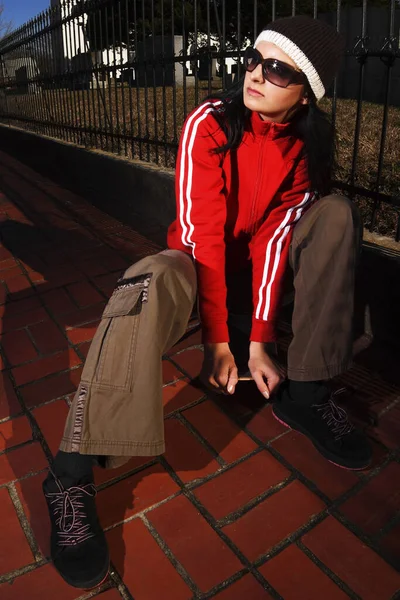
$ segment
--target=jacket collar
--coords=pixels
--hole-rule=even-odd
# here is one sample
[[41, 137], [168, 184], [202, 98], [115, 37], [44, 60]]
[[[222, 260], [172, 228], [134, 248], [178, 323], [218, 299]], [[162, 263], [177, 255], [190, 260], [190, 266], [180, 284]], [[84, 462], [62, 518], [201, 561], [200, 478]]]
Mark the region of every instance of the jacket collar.
[[250, 123], [252, 132], [256, 136], [267, 136], [271, 139], [274, 139], [278, 137], [284, 137], [289, 135], [290, 122], [284, 123], [276, 123], [268, 121], [264, 121], [256, 111], [252, 111], [250, 118]]

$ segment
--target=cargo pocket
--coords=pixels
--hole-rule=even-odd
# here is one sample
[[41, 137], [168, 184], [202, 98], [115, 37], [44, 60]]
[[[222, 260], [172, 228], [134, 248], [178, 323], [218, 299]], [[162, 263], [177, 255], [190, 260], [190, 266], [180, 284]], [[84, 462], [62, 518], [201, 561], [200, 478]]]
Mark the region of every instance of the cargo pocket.
[[105, 309], [87, 360], [90, 364], [86, 366], [81, 380], [105, 387], [126, 391], [131, 388], [131, 377], [140, 321], [143, 305], [147, 302], [151, 277], [151, 273], [128, 279], [120, 279]]

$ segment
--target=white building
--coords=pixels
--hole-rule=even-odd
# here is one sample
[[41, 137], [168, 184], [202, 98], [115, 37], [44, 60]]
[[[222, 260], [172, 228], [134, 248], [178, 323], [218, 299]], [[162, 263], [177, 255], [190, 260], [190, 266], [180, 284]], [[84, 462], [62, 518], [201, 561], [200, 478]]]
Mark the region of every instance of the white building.
[[[221, 51], [221, 47], [219, 37], [210, 33], [210, 37], [205, 33], [198, 33], [197, 38], [197, 53], [196, 50], [196, 45], [193, 43], [188, 46], [187, 54], [198, 53], [200, 48], [209, 46], [215, 48], [216, 53], [217, 52]], [[224, 57], [223, 61], [225, 65], [227, 74], [232, 75], [237, 70], [238, 61], [236, 57]], [[194, 75], [193, 65], [193, 61], [188, 60], [186, 63], [187, 75]], [[211, 75], [215, 77], [217, 69], [217, 59], [213, 59], [211, 67]], [[250, 40], [246, 38], [243, 42], [241, 49], [243, 50], [251, 44]], [[200, 69], [200, 58], [197, 61], [197, 69]]]
[[[79, 54], [89, 52], [88, 44], [84, 32], [88, 17], [84, 14], [70, 20], [62, 26], [62, 35], [59, 41], [61, 48], [57, 50], [62, 53], [63, 58], [67, 59], [71, 59]], [[51, 0], [51, 7], [61, 6], [61, 18], [65, 19], [71, 16], [73, 6], [77, 6], [77, 0], [72, 0], [61, 4], [59, 0]]]
[[[73, 10], [80, 0], [70, 0], [60, 4], [60, 0], [51, 0], [52, 6], [61, 6], [61, 19], [68, 19], [62, 26], [61, 31], [55, 30], [53, 37], [54, 56], [58, 65], [58, 70], [74, 69], [75, 65], [78, 71], [82, 71], [82, 65], [89, 73], [91, 64], [115, 67], [124, 65], [135, 56], [125, 45], [110, 47], [99, 52], [91, 51], [89, 40], [85, 34], [88, 18], [86, 14], [73, 17]], [[213, 47], [217, 53], [221, 48], [219, 38], [215, 35], [209, 36], [205, 33], [199, 33], [197, 37], [197, 49], [192, 42], [185, 50], [182, 44], [183, 36], [176, 36], [168, 42], [172, 44], [175, 56], [188, 55], [198, 53], [200, 49], [209, 46]], [[172, 84], [172, 75], [171, 71], [176, 70], [173, 80], [178, 86], [183, 84], [184, 63], [175, 62], [174, 66], [157, 67], [158, 76], [157, 81], [168, 81], [167, 86]], [[161, 43], [162, 37], [157, 35], [153, 44], [151, 37], [140, 43], [137, 49], [137, 58], [139, 63], [145, 47], [146, 57], [150, 56], [154, 46], [156, 53], [162, 52]], [[238, 61], [236, 57], [227, 57], [223, 59], [227, 74], [231, 75], [237, 71]], [[144, 72], [148, 73], [147, 80], [153, 82], [153, 71], [152, 67], [138, 68], [137, 77], [140, 85], [144, 85]], [[191, 76], [195, 74], [196, 66], [192, 60], [185, 61], [187, 79], [186, 83], [190, 85]], [[124, 69], [107, 69], [106, 80], [114, 78], [121, 79]], [[211, 76], [215, 77], [217, 73], [217, 59], [212, 59]], [[170, 76], [166, 78], [158, 73], [163, 67]], [[197, 58], [197, 73], [201, 72], [201, 59]], [[136, 79], [134, 69], [130, 68], [130, 80]], [[251, 42], [247, 39], [243, 41], [242, 49], [246, 48]], [[208, 76], [208, 68], [204, 68], [203, 62], [203, 70]], [[205, 61], [209, 60], [205, 54]], [[94, 81], [90, 84], [95, 85]], [[86, 85], [90, 82], [86, 81]]]

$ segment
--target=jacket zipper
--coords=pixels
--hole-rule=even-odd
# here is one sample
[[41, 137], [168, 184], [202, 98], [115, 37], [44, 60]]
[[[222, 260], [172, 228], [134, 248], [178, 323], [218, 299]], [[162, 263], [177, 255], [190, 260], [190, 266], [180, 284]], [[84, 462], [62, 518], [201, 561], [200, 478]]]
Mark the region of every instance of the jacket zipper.
[[[257, 169], [257, 174], [251, 208], [250, 212], [249, 223], [249, 228], [248, 226], [249, 233], [253, 235], [255, 232], [256, 224], [255, 220], [257, 204], [257, 199], [259, 187], [262, 171], [263, 155], [263, 151], [265, 143], [268, 137], [270, 132], [263, 137], [260, 146], [260, 150]], [[271, 123], [271, 130], [273, 126]]]

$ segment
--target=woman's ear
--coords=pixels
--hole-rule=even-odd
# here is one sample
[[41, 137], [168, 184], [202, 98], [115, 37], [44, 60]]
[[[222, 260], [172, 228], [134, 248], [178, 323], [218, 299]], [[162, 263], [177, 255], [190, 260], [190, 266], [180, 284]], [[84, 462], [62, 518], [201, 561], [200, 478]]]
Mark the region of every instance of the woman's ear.
[[308, 94], [306, 91], [304, 95], [302, 99], [301, 97], [300, 104], [304, 105], [308, 105], [309, 103], [309, 99]]

